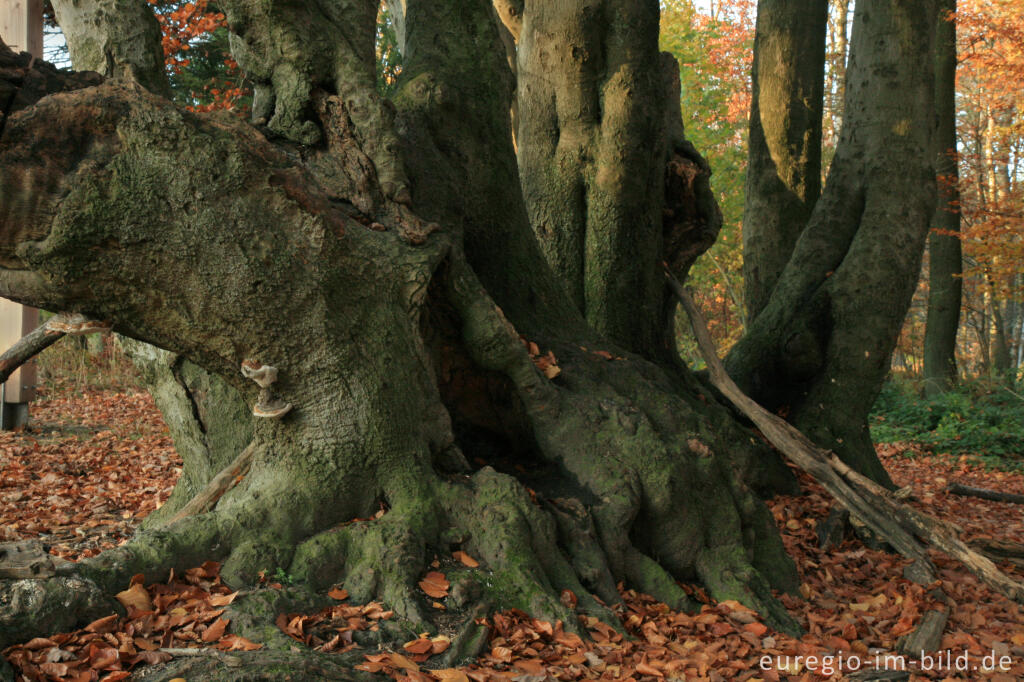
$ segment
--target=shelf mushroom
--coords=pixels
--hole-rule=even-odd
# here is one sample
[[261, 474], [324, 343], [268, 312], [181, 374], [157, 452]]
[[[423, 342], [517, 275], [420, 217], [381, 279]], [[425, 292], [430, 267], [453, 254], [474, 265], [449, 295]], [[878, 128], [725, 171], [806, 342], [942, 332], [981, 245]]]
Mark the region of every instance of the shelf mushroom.
[[273, 396], [270, 390], [271, 385], [277, 380], [278, 372], [276, 368], [251, 359], [246, 359], [241, 366], [241, 371], [244, 376], [254, 381], [260, 388], [259, 398], [253, 409], [253, 416], [264, 418], [281, 418], [292, 409], [292, 405]]

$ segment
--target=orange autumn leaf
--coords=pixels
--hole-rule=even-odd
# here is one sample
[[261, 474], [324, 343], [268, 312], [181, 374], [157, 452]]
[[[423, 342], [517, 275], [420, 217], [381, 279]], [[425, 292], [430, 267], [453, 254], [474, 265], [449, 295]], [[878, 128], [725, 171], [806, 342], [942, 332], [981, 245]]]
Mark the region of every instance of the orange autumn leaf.
[[439, 572], [433, 571], [428, 573], [419, 583], [420, 588], [429, 596], [435, 599], [441, 599], [447, 597], [450, 584], [444, 575]]
[[408, 652], [415, 655], [424, 654], [432, 650], [432, 642], [426, 638], [420, 638], [407, 642], [403, 645], [403, 649]]
[[226, 628], [229, 623], [229, 619], [219, 618], [210, 626], [206, 629], [202, 636], [202, 640], [208, 643], [216, 641], [220, 639], [224, 635]]
[[471, 568], [479, 567], [479, 562], [462, 550], [453, 551], [453, 557], [459, 561], [464, 565]]

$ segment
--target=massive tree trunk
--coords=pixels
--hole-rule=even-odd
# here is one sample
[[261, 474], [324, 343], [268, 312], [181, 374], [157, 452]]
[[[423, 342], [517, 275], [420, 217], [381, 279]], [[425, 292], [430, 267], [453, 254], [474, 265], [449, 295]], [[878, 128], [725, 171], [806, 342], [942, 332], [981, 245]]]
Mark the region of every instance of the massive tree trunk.
[[[184, 461], [183, 474], [170, 499], [146, 520], [147, 525], [160, 524], [177, 512], [244, 448], [252, 438], [252, 427], [246, 416], [248, 409], [238, 392], [222, 379], [181, 356], [139, 341], [121, 337], [121, 344], [139, 371], [143, 383], [152, 395], [166, 422], [178, 453]], [[81, 71], [95, 71], [107, 77], [133, 80], [158, 95], [170, 96], [158, 23], [150, 9], [133, 0], [53, 0], [54, 11], [68, 46], [74, 68]]]
[[[225, 580], [241, 588], [264, 570], [284, 569], [312, 592], [341, 581], [357, 601], [380, 597], [406, 622], [422, 627], [431, 611], [414, 586], [430, 559], [460, 546], [482, 561], [488, 573], [461, 573], [462, 593], [495, 607], [518, 607], [574, 626], [576, 617], [557, 595], [566, 588], [579, 596], [578, 610], [607, 617], [620, 579], [677, 607], [693, 605], [676, 580], [700, 580], [713, 596], [746, 602], [779, 628], [796, 628], [769, 588], [794, 589], [796, 576], [767, 510], [749, 488], [774, 458], [693, 376], [664, 359], [665, 291], [651, 273], [667, 255], [680, 270], [709, 242], [701, 163], [669, 120], [673, 95], [665, 80], [635, 73], [660, 62], [655, 52], [657, 3], [643, 6], [643, 61], [633, 65], [613, 4], [591, 18], [603, 28], [584, 49], [616, 57], [633, 85], [613, 79], [608, 94], [644, 86], [664, 109], [638, 127], [630, 144], [646, 146], [642, 160], [611, 144], [618, 133], [610, 126], [594, 179], [610, 184], [594, 196], [606, 202], [593, 226], [613, 230], [593, 246], [606, 250], [634, 233], [641, 242], [602, 276], [635, 280], [626, 287], [594, 286], [602, 314], [594, 316], [566, 291], [577, 275], [551, 269], [533, 232], [522, 194], [509, 121], [512, 80], [492, 6], [482, 0], [398, 2], [406, 59], [393, 107], [373, 91], [370, 0], [334, 4], [306, 3], [261, 14], [261, 2], [228, 2], [237, 45], [262, 87], [257, 128], [228, 114], [190, 115], [131, 80], [90, 81], [0, 50], [0, 103], [4, 104], [0, 156], [0, 294], [29, 304], [107, 319], [120, 334], [156, 345], [221, 378], [264, 418], [252, 418], [249, 472], [206, 512], [152, 524], [124, 546], [70, 567], [80, 594], [121, 589], [135, 572], [153, 580], [209, 559], [222, 560]], [[54, 625], [9, 608], [0, 610], [0, 644]], [[69, 577], [25, 586], [45, 614], [67, 597]], [[630, 228], [613, 199], [621, 188], [621, 200], [639, 209], [639, 191], [656, 203], [637, 228]], [[605, 123], [632, 129], [638, 112], [609, 95]], [[231, 461], [237, 454], [238, 437], [202, 440], [211, 461]], [[324, 62], [322, 28], [346, 39], [345, 51]], [[639, 187], [615, 175], [618, 162], [647, 167]], [[563, 50], [564, 34], [531, 35], [535, 49]], [[619, 317], [631, 291], [636, 297], [635, 335]], [[528, 7], [524, 26], [541, 26], [550, 6]], [[553, 86], [535, 82], [533, 98], [551, 100]]]
[[936, 38], [936, 171], [938, 178], [939, 197], [933, 222], [934, 231], [929, 237], [929, 288], [924, 346], [925, 395], [932, 395], [943, 392], [956, 382], [957, 374], [955, 354], [962, 298], [962, 250], [959, 236], [960, 228], [955, 90], [956, 68], [956, 38], [955, 1], [945, 0], [940, 4]]
[[577, 307], [595, 329], [626, 348], [653, 357], [666, 358], [676, 348], [671, 320], [675, 305], [661, 274], [660, 263], [667, 260], [675, 271], [685, 274], [695, 258], [712, 244], [721, 226], [721, 215], [709, 189], [707, 164], [684, 138], [679, 107], [679, 75], [675, 60], [658, 52], [658, 2], [622, 0], [526, 0], [523, 14], [527, 18], [518, 41], [518, 161], [530, 222], [547, 259]]
[[[764, 307], [728, 357], [727, 366], [742, 387], [763, 405], [782, 412], [821, 446], [833, 450], [849, 465], [879, 482], [891, 483], [872, 448], [866, 419], [889, 366], [890, 357], [917, 280], [922, 252], [935, 205], [933, 126], [933, 41], [936, 19], [935, 4], [865, 0], [856, 4], [846, 88], [843, 128], [823, 194], [818, 201]], [[763, 72], [765, 54], [757, 56]]]

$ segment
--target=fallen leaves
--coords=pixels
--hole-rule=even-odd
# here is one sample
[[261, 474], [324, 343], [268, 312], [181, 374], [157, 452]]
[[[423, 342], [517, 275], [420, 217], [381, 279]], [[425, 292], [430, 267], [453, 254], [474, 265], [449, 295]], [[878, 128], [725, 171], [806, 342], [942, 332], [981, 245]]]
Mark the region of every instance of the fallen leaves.
[[433, 571], [426, 574], [423, 580], [419, 581], [419, 587], [429, 596], [435, 599], [441, 599], [447, 597], [450, 584], [445, 575], [439, 572]]
[[542, 355], [537, 344], [522, 337], [520, 337], [531, 359], [536, 367], [550, 380], [555, 378], [561, 374], [561, 370], [557, 363], [557, 359], [550, 349]]
[[221, 607], [231, 602], [237, 595], [220, 582], [220, 564], [206, 561], [202, 566], [190, 569], [182, 576], [171, 576], [168, 582], [143, 586], [141, 575], [133, 577], [128, 588], [116, 595], [128, 613], [124, 617], [113, 614], [98, 619], [79, 630], [31, 640], [25, 644], [9, 647], [2, 654], [27, 679], [71, 680], [84, 682], [99, 679], [93, 672], [102, 673], [104, 682], [126, 679], [135, 666], [165, 662], [173, 657], [165, 649], [210, 646], [227, 651], [238, 650], [249, 651], [261, 648], [260, 644], [226, 631], [230, 623]]
[[[378, 631], [380, 621], [391, 619], [394, 614], [379, 602], [371, 602], [363, 605], [341, 604], [325, 608], [313, 614], [281, 613], [276, 620], [276, 625], [287, 635], [309, 647], [321, 652], [334, 653], [343, 653], [356, 647], [352, 633], [359, 631]], [[343, 593], [348, 597], [347, 591], [336, 587], [331, 590], [333, 598], [338, 599], [337, 594]]]
[[0, 487], [0, 541], [37, 538], [52, 547], [51, 553], [72, 560], [95, 555], [120, 543], [132, 534], [136, 525], [169, 496], [182, 466], [166, 428], [148, 393], [92, 390], [49, 396], [44, 386], [41, 399], [32, 404], [32, 429], [28, 431], [0, 431], [0, 465], [4, 469]]

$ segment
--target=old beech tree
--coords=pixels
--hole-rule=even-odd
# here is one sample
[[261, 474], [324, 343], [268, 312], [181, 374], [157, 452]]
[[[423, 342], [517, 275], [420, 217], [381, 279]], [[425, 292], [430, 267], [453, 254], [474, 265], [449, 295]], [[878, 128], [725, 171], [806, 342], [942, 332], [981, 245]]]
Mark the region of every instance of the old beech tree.
[[[0, 295], [110, 323], [116, 332], [166, 350], [136, 347], [187, 465], [177, 491], [130, 543], [40, 580], [5, 586], [0, 632], [5, 643], [95, 615], [135, 572], [154, 580], [210, 559], [222, 561], [225, 580], [239, 588], [280, 567], [311, 592], [342, 582], [355, 600], [381, 599], [414, 628], [429, 619], [417, 581], [434, 555], [462, 547], [484, 566], [459, 578], [465, 608], [517, 606], [543, 618], [577, 622], [559, 593], [571, 589], [581, 611], [606, 617], [620, 581], [683, 609], [693, 605], [677, 581], [698, 581], [717, 599], [738, 599], [788, 631], [796, 625], [772, 594], [798, 584], [771, 517], [756, 493], [793, 484], [780, 459], [674, 354], [674, 301], [664, 281], [662, 262], [679, 278], [715, 238], [720, 223], [706, 164], [682, 133], [677, 64], [658, 50], [658, 1], [654, 0], [394, 0], [391, 7], [405, 63], [394, 97], [386, 102], [374, 87], [375, 0], [224, 1], [236, 59], [256, 86], [252, 124], [227, 113], [192, 115], [167, 101], [157, 22], [134, 0], [54, 0], [78, 70], [69, 74], [0, 47]], [[909, 298], [934, 200], [930, 52], [936, 17], [931, 2], [861, 0], [856, 4], [843, 136], [824, 191], [818, 197], [823, 16], [795, 21], [786, 2], [764, 0], [758, 30], [759, 134], [752, 135], [758, 177], [751, 181], [762, 220], [758, 315], [729, 363], [741, 383], [870, 476], [886, 478], [866, 448], [864, 421]], [[252, 464], [238, 484], [195, 514], [188, 502], [243, 451]], [[276, 606], [231, 626], [270, 641]]]

